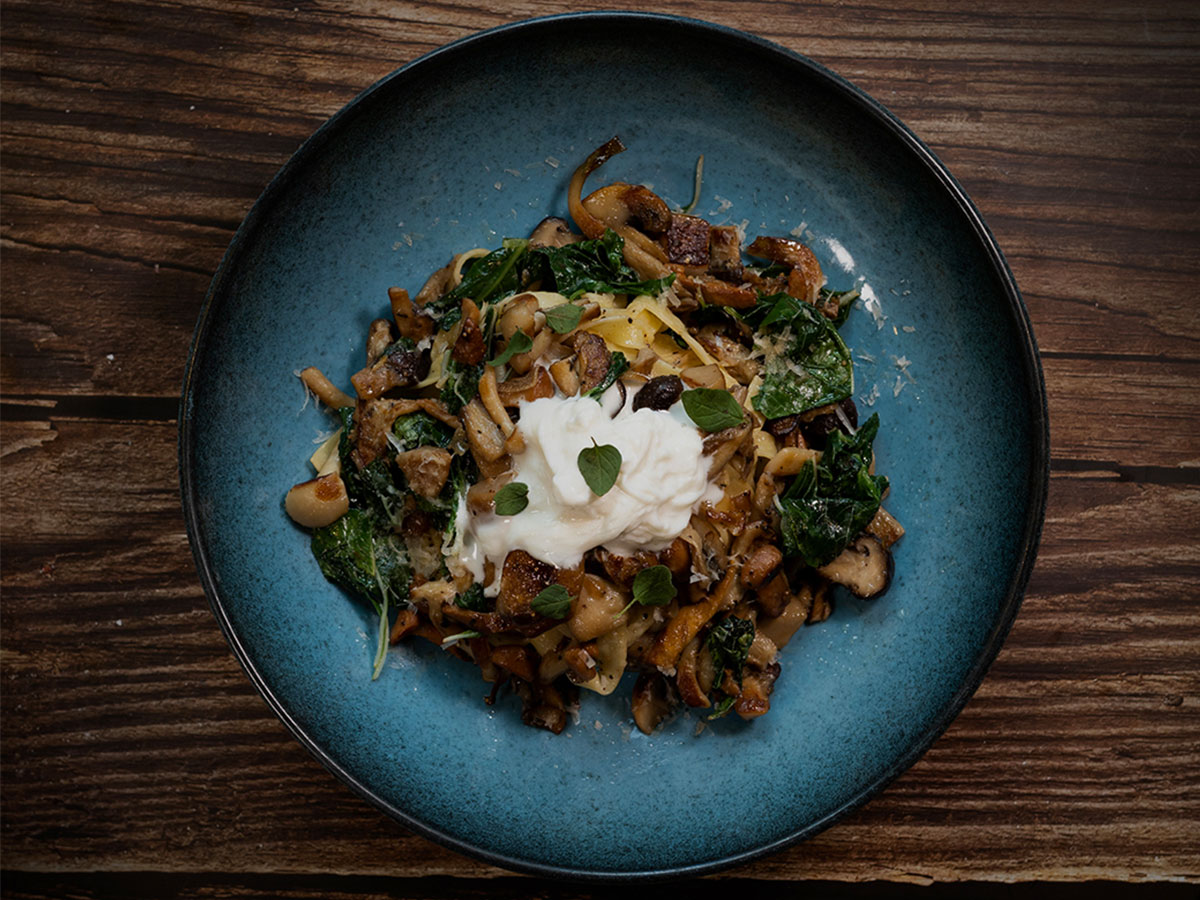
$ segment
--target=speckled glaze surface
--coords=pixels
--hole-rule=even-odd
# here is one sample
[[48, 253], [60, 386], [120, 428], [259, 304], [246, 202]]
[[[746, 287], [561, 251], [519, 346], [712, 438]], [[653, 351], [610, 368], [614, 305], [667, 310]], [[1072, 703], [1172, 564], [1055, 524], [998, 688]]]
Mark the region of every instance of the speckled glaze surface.
[[[861, 803], [917, 759], [973, 692], [1013, 621], [1036, 549], [1046, 491], [1047, 431], [1043, 383], [1027, 318], [1007, 268], [965, 195], [914, 137], [865, 95], [820, 67], [769, 43], [716, 26], [659, 16], [584, 14], [525, 22], [477, 35], [426, 56], [373, 86], [318, 131], [277, 176], [241, 227], [215, 278], [198, 326], [181, 409], [181, 481], [191, 540], [215, 614], [251, 679], [297, 737], [338, 776], [405, 823], [442, 842], [510, 868], [580, 877], [620, 878], [699, 873], [739, 862], [815, 833]], [[896, 551], [894, 586], [877, 602], [840, 597], [831, 621], [805, 630], [786, 648], [770, 714], [750, 724], [727, 719], [697, 735], [698, 717], [682, 713], [650, 738], [632, 728], [627, 689], [608, 698], [585, 694], [579, 722], [559, 737], [520, 725], [518, 700], [508, 697], [489, 710], [478, 671], [421, 642], [393, 649], [380, 680], [370, 681], [370, 616], [322, 576], [281, 504], [288, 486], [309, 476], [306, 460], [332, 421], [308, 402], [293, 372], [315, 364], [343, 385], [362, 364], [367, 323], [388, 312], [387, 287], [415, 289], [456, 251], [525, 235], [545, 214], [565, 214], [569, 171], [614, 132], [630, 147], [591, 181], [639, 180], [680, 205], [690, 198], [695, 157], [705, 155], [704, 191], [697, 212], [713, 222], [745, 223], [749, 235], [804, 233], [835, 289], [866, 283], [879, 299], [878, 317], [856, 308], [844, 333], [855, 353], [858, 408], [882, 416], [877, 465], [893, 482], [888, 507], [909, 529]]]

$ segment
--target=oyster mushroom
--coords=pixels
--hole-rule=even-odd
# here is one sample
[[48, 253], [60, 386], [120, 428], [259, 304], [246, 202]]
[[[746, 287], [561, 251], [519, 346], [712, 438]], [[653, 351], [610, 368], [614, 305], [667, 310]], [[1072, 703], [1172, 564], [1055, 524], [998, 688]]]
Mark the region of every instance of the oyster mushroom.
[[893, 568], [892, 556], [875, 537], [865, 534], [860, 536], [830, 563], [817, 569], [818, 573], [831, 581], [844, 586], [859, 598], [874, 599], [884, 593], [890, 584]]
[[542, 220], [534, 229], [530, 236], [529, 241], [531, 245], [549, 247], [561, 247], [578, 241], [582, 238], [572, 231], [568, 222], [560, 217], [550, 216]]

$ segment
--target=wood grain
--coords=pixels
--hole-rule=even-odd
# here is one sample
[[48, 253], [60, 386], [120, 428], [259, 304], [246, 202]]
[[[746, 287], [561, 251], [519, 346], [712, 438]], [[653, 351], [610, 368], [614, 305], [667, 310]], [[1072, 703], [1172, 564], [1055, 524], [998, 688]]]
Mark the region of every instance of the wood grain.
[[[3, 18], [0, 366], [0, 686], [0, 823], [6, 896], [585, 896], [585, 892], [506, 874], [413, 836], [349, 793], [299, 747], [252, 689], [223, 642], [196, 578], [178, 504], [174, 415], [188, 343], [207, 284], [238, 224], [272, 174], [323, 120], [380, 76], [426, 51], [484, 27], [572, 8], [560, 2], [299, 3], [11, 0]], [[1042, 547], [1025, 603], [1007, 644], [974, 699], [927, 756], [863, 809], [806, 844], [699, 883], [698, 897], [729, 889], [782, 896], [788, 881], [951, 883], [987, 898], [989, 881], [1200, 881], [1200, 551], [1200, 211], [1200, 14], [1193, 4], [1002, 3], [954, 9], [919, 0], [880, 5], [853, 0], [834, 6], [790, 2], [662, 3], [655, 7], [743, 28], [811, 56], [862, 86], [904, 119], [946, 162], [986, 216], [1022, 287], [1041, 347], [1052, 419], [1052, 488]]]

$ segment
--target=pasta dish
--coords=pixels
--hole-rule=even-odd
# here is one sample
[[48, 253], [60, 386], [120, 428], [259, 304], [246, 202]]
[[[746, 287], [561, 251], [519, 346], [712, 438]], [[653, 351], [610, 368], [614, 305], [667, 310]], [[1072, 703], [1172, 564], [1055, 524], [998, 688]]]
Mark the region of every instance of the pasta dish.
[[310, 458], [316, 475], [289, 490], [284, 506], [294, 521], [311, 530], [311, 550], [324, 576], [370, 606], [377, 617], [373, 677], [379, 677], [390, 645], [420, 637], [477, 666], [492, 686], [489, 705], [507, 688], [522, 699], [524, 723], [560, 733], [578, 707], [580, 689], [610, 695], [628, 670], [639, 673], [631, 695], [634, 723], [649, 734], [680, 704], [714, 720], [731, 713], [748, 720], [766, 713], [780, 669], [779, 652], [801, 628], [829, 617], [834, 583], [865, 599], [879, 596], [891, 582], [893, 546], [904, 530], [881, 506], [889, 481], [874, 470], [878, 415], [857, 421], [851, 354], [839, 332], [858, 293], [830, 290], [812, 249], [792, 238], [759, 236], [745, 246], [742, 231], [675, 209], [647, 187], [618, 181], [583, 195], [587, 177], [625, 147], [615, 137], [592, 153], [570, 178], [567, 219], [546, 217], [529, 237], [456, 254], [412, 296], [400, 286], [388, 290], [391, 314], [368, 327], [365, 362], [348, 394], [311, 366], [299, 375], [341, 426]]

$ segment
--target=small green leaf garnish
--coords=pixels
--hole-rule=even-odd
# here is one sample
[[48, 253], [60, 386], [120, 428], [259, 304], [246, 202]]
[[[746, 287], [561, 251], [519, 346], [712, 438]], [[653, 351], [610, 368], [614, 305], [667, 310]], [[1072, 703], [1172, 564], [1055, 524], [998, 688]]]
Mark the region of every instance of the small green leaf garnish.
[[614, 622], [627, 612], [635, 603], [645, 606], [662, 606], [667, 604], [675, 597], [676, 592], [669, 569], [663, 565], [655, 565], [642, 570], [636, 575], [632, 584], [633, 599], [619, 612], [613, 618]]
[[522, 331], [516, 331], [508, 341], [504, 351], [487, 363], [492, 366], [504, 365], [515, 355], [529, 351], [532, 346], [532, 339]]
[[551, 308], [545, 311], [546, 324], [556, 333], [563, 334], [570, 332], [577, 326], [582, 317], [583, 308], [572, 303], [566, 303]]
[[579, 470], [592, 492], [598, 496], [603, 496], [613, 487], [617, 479], [622, 461], [620, 451], [613, 445], [597, 445], [593, 438], [593, 446], [580, 451], [577, 460]]
[[657, 565], [641, 570], [634, 579], [632, 586], [633, 597], [636, 602], [644, 606], [662, 606], [667, 604], [675, 597], [676, 593], [670, 570], [665, 565]]
[[473, 583], [467, 590], [455, 597], [455, 605], [461, 608], [479, 612], [487, 611], [488, 605], [483, 592], [483, 585], [478, 583]]
[[559, 584], [554, 584], [541, 591], [531, 602], [531, 608], [536, 612], [554, 619], [565, 619], [570, 610], [571, 598], [566, 588]]
[[720, 389], [700, 388], [686, 391], [682, 394], [683, 405], [687, 414], [698, 427], [709, 433], [714, 433], [739, 424], [745, 419], [743, 409], [729, 391]]
[[511, 516], [522, 512], [528, 505], [528, 486], [520, 482], [511, 482], [500, 489], [495, 496], [494, 501], [495, 514], [502, 516]]

